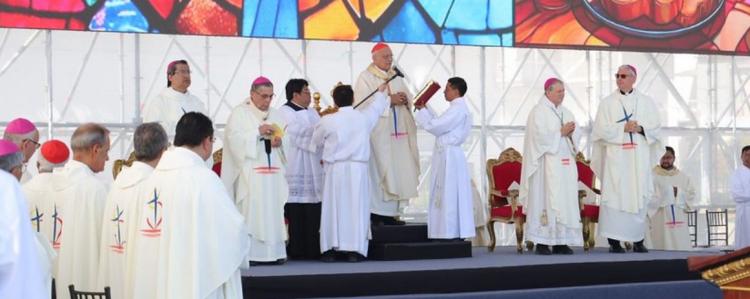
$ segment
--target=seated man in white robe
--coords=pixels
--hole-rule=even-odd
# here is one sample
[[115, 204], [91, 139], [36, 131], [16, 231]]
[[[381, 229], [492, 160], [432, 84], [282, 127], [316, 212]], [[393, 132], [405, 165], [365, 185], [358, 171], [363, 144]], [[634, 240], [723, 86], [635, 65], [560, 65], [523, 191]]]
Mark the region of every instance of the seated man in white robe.
[[145, 122], [156, 122], [160, 123], [170, 137], [174, 137], [176, 124], [182, 115], [188, 112], [199, 112], [206, 114], [206, 109], [204, 103], [197, 97], [188, 91], [191, 84], [191, 71], [187, 61], [183, 60], [177, 60], [169, 63], [166, 73], [167, 77], [167, 87], [160, 92], [157, 96], [149, 100], [146, 104], [143, 113], [143, 118]]
[[430, 109], [424, 106], [417, 106], [416, 121], [419, 126], [436, 137], [432, 158], [431, 182], [428, 212], [428, 239], [464, 239], [473, 237], [475, 232], [471, 183], [466, 158], [462, 146], [470, 134], [472, 123], [472, 118], [465, 97], [467, 86], [465, 80], [459, 77], [453, 77], [448, 80], [444, 89], [445, 100], [450, 103], [449, 107], [442, 115], [438, 116]]
[[625, 249], [621, 246], [621, 241], [634, 242], [632, 251], [640, 253], [649, 252], [643, 243], [647, 229], [647, 205], [652, 197], [653, 189], [652, 167], [665, 150], [661, 143], [659, 110], [652, 98], [633, 88], [637, 74], [636, 69], [630, 65], [622, 65], [615, 74], [618, 90], [600, 101], [591, 135], [593, 150], [591, 161], [592, 169], [602, 183], [598, 234], [609, 239], [610, 253], [626, 253]]
[[660, 164], [654, 167], [653, 171], [654, 179], [654, 195], [648, 206], [649, 225], [651, 246], [655, 249], [664, 250], [688, 250], [692, 248], [689, 231], [687, 224], [687, 216], [686, 212], [690, 210], [690, 206], [695, 205], [696, 194], [692, 183], [689, 177], [674, 166], [675, 154], [673, 147], [666, 146], [666, 151], [660, 160]]
[[286, 227], [284, 221], [284, 208], [288, 195], [288, 189], [285, 177], [286, 161], [282, 148], [282, 128], [286, 126], [280, 113], [269, 105], [274, 98], [273, 83], [262, 75], [253, 81], [250, 97], [232, 109], [225, 129], [224, 152], [221, 177], [231, 196], [232, 195], [239, 210], [245, 218], [247, 228], [251, 236], [250, 264], [264, 263], [283, 264], [286, 260]]
[[370, 135], [376, 124], [380, 114], [389, 106], [384, 92], [386, 85], [380, 86], [367, 108], [360, 110], [352, 110], [353, 91], [350, 85], [339, 85], [333, 91], [334, 102], [339, 108], [338, 112], [324, 116], [315, 129], [310, 150], [317, 150], [321, 145], [324, 165], [324, 178], [320, 238], [320, 249], [323, 253], [322, 260], [329, 263], [336, 259], [336, 251], [344, 253], [348, 262], [359, 262], [366, 257], [368, 249], [368, 238], [370, 227], [370, 183], [368, 175], [368, 162], [370, 158]]
[[100, 125], [91, 123], [79, 126], [74, 132], [70, 142], [73, 154], [73, 160], [69, 161], [64, 167], [54, 172], [53, 185], [54, 191], [59, 197], [61, 204], [58, 208], [59, 217], [63, 226], [60, 233], [60, 244], [55, 284], [57, 291], [57, 298], [69, 298], [68, 285], [73, 284], [77, 290], [86, 291], [101, 291], [96, 283], [98, 273], [99, 251], [104, 205], [108, 191], [108, 186], [94, 175], [104, 170], [110, 147], [109, 131]]
[[320, 115], [313, 109], [308, 108], [311, 102], [311, 96], [307, 81], [303, 79], [290, 79], [286, 85], [286, 95], [287, 101], [279, 110], [287, 125], [286, 130], [287, 140], [284, 144], [284, 150], [287, 159], [286, 178], [288, 184], [289, 196], [284, 208], [284, 215], [288, 221], [289, 241], [287, 245], [287, 254], [290, 259], [318, 259], [320, 255], [320, 237], [319, 239], [323, 169], [322, 169], [320, 152], [309, 150], [315, 125], [320, 121]]
[[153, 122], [139, 125], [134, 132], [133, 145], [136, 159], [130, 167], [125, 167], [119, 174], [115, 180], [105, 203], [101, 241], [99, 252], [100, 256], [98, 282], [100, 290], [109, 285], [113, 298], [128, 298], [124, 292], [127, 264], [127, 254], [132, 251], [130, 247], [135, 234], [137, 220], [134, 216], [138, 197], [141, 192], [139, 188], [150, 175], [169, 144], [166, 133], [160, 124]]
[[741, 156], [742, 164], [735, 170], [731, 177], [730, 185], [730, 189], [732, 197], [736, 203], [735, 232], [735, 249], [741, 249], [750, 245], [750, 145], [742, 147]]
[[[26, 205], [26, 201], [16, 177], [4, 170], [0, 170], [0, 298], [18, 298], [41, 299], [50, 297], [50, 290], [46, 281], [49, 273], [43, 273], [38, 254], [33, 231], [27, 217], [28, 209]], [[7, 152], [8, 148], [0, 142], [0, 156]], [[19, 153], [17, 160], [19, 165], [23, 159]], [[15, 148], [14, 152], [19, 152], [18, 147], [11, 143]]]
[[189, 112], [182, 117], [177, 125], [173, 147], [165, 152], [151, 175], [141, 187], [142, 192], [138, 199], [140, 209], [137, 232], [132, 257], [133, 271], [126, 271], [129, 277], [125, 281], [132, 281], [132, 293], [126, 295], [127, 298], [149, 298], [153, 299], [182, 298], [243, 298], [240, 271], [240, 267], [246, 265], [249, 239], [242, 217], [233, 204], [223, 184], [213, 171], [206, 166], [205, 161], [211, 156], [215, 139], [213, 125], [209, 118], [201, 113]]
[[[529, 114], [524, 137], [523, 163], [519, 196], [527, 214], [524, 235], [527, 240], [536, 244], [535, 252], [540, 255], [561, 254], [574, 254], [569, 245], [582, 245], [583, 241], [578, 198], [578, 176], [575, 158], [575, 147], [573, 135], [576, 128], [574, 116], [569, 110], [562, 106], [565, 90], [563, 82], [556, 78], [550, 78], [545, 82], [544, 89], [545, 95]], [[553, 246], [551, 252], [549, 246]]]
[[[16, 144], [20, 149], [23, 154], [23, 163], [26, 164], [41, 145], [39, 142], [40, 137], [37, 127], [30, 121], [24, 118], [16, 118], [8, 123], [3, 134], [3, 139], [8, 140]], [[24, 167], [21, 182], [22, 185], [29, 181], [32, 176]]]

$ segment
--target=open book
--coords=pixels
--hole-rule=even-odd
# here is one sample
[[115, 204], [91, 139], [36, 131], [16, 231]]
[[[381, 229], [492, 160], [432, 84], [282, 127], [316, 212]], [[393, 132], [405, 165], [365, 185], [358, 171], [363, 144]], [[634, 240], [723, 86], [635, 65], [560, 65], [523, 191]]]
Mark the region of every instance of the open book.
[[431, 80], [424, 86], [416, 96], [414, 100], [414, 107], [420, 107], [425, 106], [434, 94], [439, 90], [441, 86], [436, 82]]

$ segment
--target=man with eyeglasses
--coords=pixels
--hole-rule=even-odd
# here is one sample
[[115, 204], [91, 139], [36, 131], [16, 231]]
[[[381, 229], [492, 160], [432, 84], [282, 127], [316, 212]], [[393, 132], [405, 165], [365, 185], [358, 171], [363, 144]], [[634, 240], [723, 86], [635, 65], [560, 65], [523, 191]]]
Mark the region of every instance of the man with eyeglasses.
[[[26, 164], [40, 146], [39, 139], [40, 138], [38, 129], [32, 122], [24, 118], [17, 118], [9, 122], [4, 132], [3, 139], [11, 141], [19, 147], [23, 155], [23, 163]], [[22, 185], [27, 182], [33, 177], [24, 166], [20, 169], [23, 171], [20, 181]]]
[[289, 195], [284, 211], [289, 227], [289, 241], [287, 245], [287, 254], [290, 259], [317, 259], [320, 255], [319, 239], [323, 168], [320, 162], [322, 157], [320, 151], [310, 149], [314, 128], [321, 118], [317, 111], [308, 108], [311, 102], [311, 95], [307, 81], [303, 79], [290, 79], [286, 85], [286, 96], [287, 102], [278, 109], [287, 124], [285, 131], [289, 141], [284, 143], [284, 151], [288, 160], [286, 175], [288, 185]]
[[185, 113], [192, 112], [200, 112], [207, 115], [204, 103], [197, 97], [188, 91], [191, 84], [191, 72], [187, 61], [183, 60], [177, 60], [169, 63], [166, 73], [167, 77], [167, 87], [156, 96], [146, 103], [143, 113], [144, 122], [158, 122], [163, 126], [170, 138], [175, 135], [175, 128], [178, 121]]
[[274, 96], [273, 83], [267, 78], [262, 76], [255, 79], [251, 86], [250, 97], [235, 107], [230, 114], [225, 129], [224, 152], [222, 164], [221, 177], [240, 211], [244, 216], [251, 238], [249, 259], [251, 264], [264, 263], [280, 264], [286, 262], [286, 235], [284, 219], [284, 208], [288, 195], [288, 186], [285, 178], [286, 168], [286, 161], [282, 146], [283, 130], [286, 126], [284, 119], [278, 111], [270, 106]]
[[633, 87], [637, 77], [636, 68], [630, 65], [621, 65], [615, 75], [618, 89], [600, 102], [592, 132], [593, 152], [592, 159], [592, 168], [602, 182], [601, 207], [599, 218], [599, 234], [607, 238], [610, 246], [609, 251], [613, 253], [625, 253], [620, 241], [634, 242], [633, 251], [642, 253], [649, 252], [643, 243], [646, 234], [648, 203], [654, 192], [652, 169], [657, 160], [664, 152], [661, 142], [659, 109], [651, 98]]

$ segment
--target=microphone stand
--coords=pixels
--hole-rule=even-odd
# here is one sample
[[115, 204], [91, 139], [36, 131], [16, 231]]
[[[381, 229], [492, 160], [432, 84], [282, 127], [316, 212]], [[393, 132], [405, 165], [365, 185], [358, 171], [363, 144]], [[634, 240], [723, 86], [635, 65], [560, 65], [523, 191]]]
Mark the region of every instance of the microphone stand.
[[[404, 77], [404, 74], [396, 67], [393, 68], [396, 73], [391, 78], [384, 82], [386, 84], [398, 77]], [[375, 94], [378, 90], [379, 89], [376, 89], [372, 92], [356, 105], [352, 108], [355, 109], [364, 103]]]

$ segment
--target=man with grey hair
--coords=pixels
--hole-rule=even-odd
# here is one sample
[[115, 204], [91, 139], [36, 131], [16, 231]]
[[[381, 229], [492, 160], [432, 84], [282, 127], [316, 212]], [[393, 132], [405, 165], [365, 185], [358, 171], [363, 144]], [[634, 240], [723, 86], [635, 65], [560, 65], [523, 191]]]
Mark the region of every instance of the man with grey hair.
[[70, 142], [73, 153], [73, 160], [68, 162], [65, 167], [54, 172], [53, 187], [59, 198], [60, 203], [54, 216], [56, 221], [63, 225], [57, 234], [59, 250], [56, 278], [57, 298], [69, 298], [68, 285], [74, 284], [76, 289], [89, 291], [98, 290], [96, 279], [99, 259], [99, 248], [104, 207], [109, 187], [94, 175], [103, 171], [107, 160], [110, 147], [109, 131], [101, 125], [90, 123], [82, 125], [75, 130]]
[[108, 285], [114, 298], [131, 298], [126, 295], [126, 282], [127, 256], [131, 252], [136, 225], [139, 212], [137, 208], [137, 198], [142, 184], [151, 174], [158, 163], [162, 155], [169, 145], [167, 134], [159, 122], [143, 123], [135, 129], [133, 139], [136, 161], [129, 167], [124, 168], [117, 177], [114, 182], [105, 204], [102, 226], [101, 243], [99, 247], [98, 290]]
[[602, 182], [601, 193], [601, 208], [599, 218], [599, 235], [608, 238], [611, 253], [625, 253], [620, 241], [634, 242], [633, 252], [649, 252], [643, 243], [645, 237], [648, 203], [654, 191], [651, 168], [664, 152], [664, 148], [661, 144], [659, 109], [650, 97], [634, 89], [637, 73], [636, 68], [628, 64], [619, 67], [615, 75], [618, 89], [600, 102], [593, 127], [591, 139], [593, 143], [592, 169]]
[[255, 79], [252, 84], [250, 98], [233, 108], [226, 125], [224, 142], [225, 148], [222, 164], [222, 172], [221, 177], [230, 194], [234, 197], [236, 205], [245, 218], [246, 224], [251, 236], [250, 259], [251, 263], [283, 263], [286, 259], [286, 234], [284, 219], [284, 206], [288, 197], [288, 185], [285, 177], [286, 169], [286, 161], [282, 147], [283, 130], [286, 126], [282, 115], [270, 105], [274, 95], [273, 85], [269, 79], [262, 76]]
[[0, 140], [0, 170], [3, 170], [13, 175], [19, 180], [21, 179], [23, 164], [23, 155], [17, 145], [10, 141], [4, 140]]
[[[22, 153], [23, 161], [26, 164], [40, 146], [39, 141], [39, 132], [34, 124], [30, 121], [24, 118], [16, 118], [8, 123], [3, 134], [3, 139], [10, 141], [17, 145]], [[31, 179], [31, 174], [26, 171], [26, 169], [23, 169], [23, 174], [21, 180], [22, 185]]]

